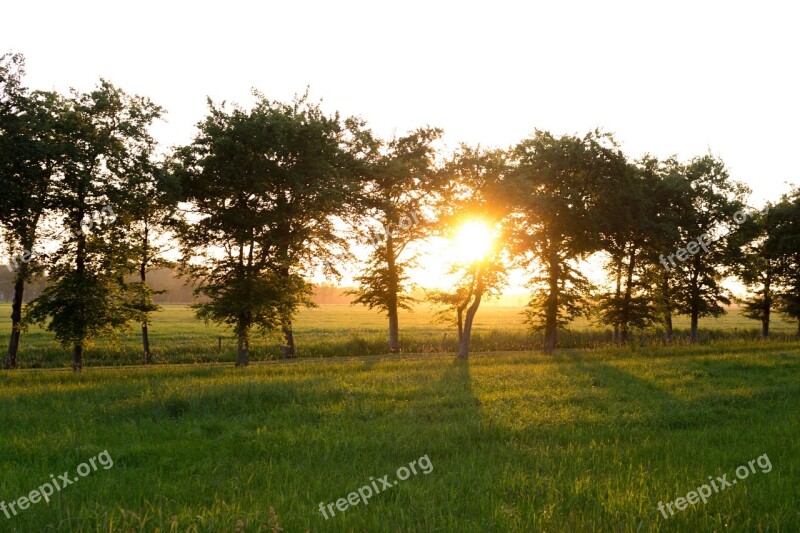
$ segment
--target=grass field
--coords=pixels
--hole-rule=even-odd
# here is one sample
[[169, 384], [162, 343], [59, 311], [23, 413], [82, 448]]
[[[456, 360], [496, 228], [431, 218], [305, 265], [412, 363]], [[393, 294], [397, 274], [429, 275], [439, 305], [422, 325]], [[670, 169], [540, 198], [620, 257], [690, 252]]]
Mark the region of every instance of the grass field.
[[[387, 352], [387, 319], [377, 312], [346, 305], [323, 305], [317, 308], [303, 309], [294, 325], [299, 357], [318, 357], [381, 355]], [[230, 362], [235, 360], [235, 342], [230, 333], [217, 326], [208, 326], [195, 320], [191, 309], [183, 305], [166, 305], [154, 317], [154, 322], [150, 329], [152, 349], [157, 362], [170, 363]], [[478, 312], [473, 337], [472, 350], [476, 352], [511, 350], [537, 350], [541, 344], [540, 337], [529, 332], [522, 321], [522, 307], [484, 305]], [[402, 351], [410, 353], [457, 352], [455, 327], [432, 323], [432, 310], [421, 305], [412, 312], [403, 311], [400, 318]], [[132, 331], [101, 339], [85, 353], [87, 366], [132, 365], [141, 363], [141, 343], [138, 331]], [[22, 368], [67, 367], [71, 364], [70, 351], [60, 347], [51, 334], [34, 326], [23, 338], [19, 363]], [[701, 339], [705, 342], [722, 339], [756, 339], [759, 334], [759, 323], [742, 317], [735, 310], [721, 318], [701, 320]], [[560, 334], [560, 346], [566, 348], [595, 348], [609, 345], [611, 332], [586, 320], [578, 320], [569, 330]], [[251, 357], [254, 361], [277, 359], [280, 355], [280, 344], [277, 338], [255, 338]], [[10, 304], [0, 304], [0, 347], [7, 346], [10, 327]], [[772, 332], [779, 339], [796, 335], [796, 325], [776, 319], [772, 325]], [[637, 345], [654, 345], [661, 343], [661, 331], [653, 330], [636, 335]], [[688, 327], [687, 317], [677, 317], [675, 323], [679, 344]], [[222, 336], [222, 350], [217, 349]]]
[[[484, 354], [461, 363], [449, 355], [375, 357], [262, 363], [243, 369], [219, 365], [87, 370], [78, 374], [61, 370], [24, 370], [0, 373], [0, 500], [12, 501], [67, 471], [74, 475], [79, 464], [107, 449], [114, 467], [98, 469], [58, 493], [49, 503], [39, 502], [9, 520], [0, 514], [0, 531], [171, 531], [287, 531], [439, 531], [443, 532], [570, 531], [800, 531], [800, 344], [732, 341], [702, 346], [630, 350], [563, 351], [554, 357], [519, 352]], [[714, 476], [733, 476], [734, 470], [766, 453], [773, 469], [755, 474], [666, 520], [655, 507], [685, 495]], [[419, 473], [326, 520], [318, 509], [320, 502], [334, 503], [377, 478], [396, 479], [396, 469], [426, 455], [431, 462], [430, 474]]]

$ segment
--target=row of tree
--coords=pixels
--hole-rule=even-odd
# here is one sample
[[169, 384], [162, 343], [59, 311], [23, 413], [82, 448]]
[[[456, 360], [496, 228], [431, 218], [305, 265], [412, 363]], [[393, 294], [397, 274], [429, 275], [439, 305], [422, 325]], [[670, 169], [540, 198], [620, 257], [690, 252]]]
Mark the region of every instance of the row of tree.
[[[471, 323], [482, 297], [502, 289], [509, 266], [527, 268], [533, 293], [527, 313], [529, 323], [544, 334], [544, 350], [549, 353], [556, 348], [558, 331], [579, 316], [592, 316], [613, 328], [614, 342], [628, 342], [632, 330], [660, 324], [665, 331], [665, 342], [672, 342], [674, 315], [690, 316], [690, 342], [697, 342], [699, 318], [722, 315], [731, 298], [721, 281], [737, 275], [753, 295], [744, 302], [746, 315], [762, 322], [762, 337], [768, 337], [771, 314], [776, 310], [797, 322], [800, 337], [800, 191], [795, 190], [756, 213], [745, 204], [749, 189], [731, 179], [722, 161], [708, 154], [683, 163], [673, 157], [662, 161], [648, 155], [634, 162], [625, 157], [611, 135], [594, 131], [584, 136], [556, 136], [540, 131], [507, 151], [485, 151], [462, 147], [443, 169], [451, 188], [444, 197], [459, 199], [439, 222], [446, 228], [449, 220], [457, 221], [463, 212], [481, 213], [498, 231], [498, 247], [484, 260], [457, 267], [463, 278], [455, 291], [436, 291], [431, 297], [456, 315], [461, 341], [461, 356], [468, 354]], [[596, 287], [585, 277], [585, 260], [596, 254], [605, 259], [606, 286]]]
[[[327, 115], [305, 95], [288, 104], [272, 101], [257, 93], [251, 109], [212, 103], [192, 143], [162, 155], [148, 129], [164, 112], [147, 98], [130, 95], [104, 80], [89, 93], [31, 91], [23, 85], [24, 58], [9, 54], [0, 59], [0, 222], [9, 254], [34, 259], [16, 263], [11, 342], [4, 366], [15, 367], [21, 333], [28, 323], [42, 322], [73, 355], [73, 369], [81, 369], [84, 349], [98, 335], [134, 322], [141, 325], [145, 362], [151, 361], [147, 329], [155, 306], [146, 273], [170, 264], [165, 257], [174, 247], [180, 269], [191, 277], [202, 302], [195, 305], [199, 318], [230, 326], [238, 338], [237, 365], [247, 365], [252, 334], [281, 332], [284, 357], [296, 356], [292, 322], [300, 306], [310, 305], [311, 277], [317, 271], [337, 280], [343, 265], [353, 262], [355, 245], [370, 250], [357, 281], [354, 302], [384, 311], [389, 321], [389, 351], [400, 351], [398, 310], [411, 305], [409, 274], [422, 244], [434, 236], [451, 236], [466, 219], [481, 219], [494, 231], [494, 246], [484, 257], [452, 265], [459, 280], [452, 289], [428, 294], [458, 324], [461, 356], [468, 355], [472, 325], [482, 300], [502, 290], [510, 268], [526, 268], [533, 291], [527, 321], [543, 333], [545, 352], [555, 350], [558, 331], [578, 315], [597, 312], [601, 321], [613, 327], [615, 341], [626, 342], [632, 330], [662, 322], [670, 342], [674, 314], [689, 314], [694, 342], [700, 317], [719, 315], [729, 298], [720, 281], [734, 273], [753, 289], [746, 311], [763, 322], [765, 337], [773, 309], [797, 319], [800, 335], [800, 194], [796, 190], [742, 224], [735, 216], [746, 208], [747, 188], [731, 180], [722, 162], [709, 154], [685, 163], [648, 157], [631, 162], [608, 133], [556, 137], [542, 130], [506, 151], [463, 146], [447, 157], [437, 147], [442, 131], [425, 127], [385, 142], [374, 135], [361, 119]], [[581, 270], [584, 260], [598, 252], [607, 257], [608, 288], [594, 288]], [[661, 258], [703, 235], [715, 237], [704, 250], [665, 268]], [[24, 283], [46, 274], [47, 288], [22, 311]], [[87, 219], [112, 206], [115, 220], [87, 231]]]

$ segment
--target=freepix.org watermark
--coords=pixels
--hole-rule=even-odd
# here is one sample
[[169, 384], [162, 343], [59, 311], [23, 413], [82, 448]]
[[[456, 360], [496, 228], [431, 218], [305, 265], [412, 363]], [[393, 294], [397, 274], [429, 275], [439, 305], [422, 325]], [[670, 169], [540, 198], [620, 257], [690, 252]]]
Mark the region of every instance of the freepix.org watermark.
[[[679, 248], [676, 252], [665, 257], [662, 253], [659, 257], [659, 261], [664, 268], [668, 271], [678, 266], [673, 259], [676, 259], [681, 262], [685, 262], [691, 256], [699, 253], [701, 249], [705, 252], [709, 251], [708, 246], [723, 236], [721, 235], [713, 235], [708, 233], [704, 233], [695, 240], [692, 240], [687, 243], [685, 248]], [[759, 212], [755, 210], [748, 214], [744, 211], [737, 211], [733, 216], [734, 222], [738, 225], [743, 224], [748, 218], [748, 216], [753, 216]], [[768, 206], [763, 214], [766, 214], [770, 211]]]
[[79, 465], [76, 470], [78, 475], [71, 477], [68, 471], [57, 477], [50, 473], [50, 481], [41, 485], [26, 496], [22, 496], [8, 503], [0, 500], [0, 511], [9, 519], [20, 512], [28, 509], [30, 505], [38, 503], [43, 500], [49, 504], [50, 497], [59, 492], [69, 485], [79, 481], [80, 477], [87, 477], [90, 473], [98, 470], [98, 464], [107, 470], [113, 467], [113, 461], [108, 451], [105, 450], [98, 455]]
[[[384, 240], [388, 240], [392, 236], [394, 232], [392, 224], [386, 224], [384, 228], [385, 238], [379, 234], [381, 233], [370, 230], [367, 238], [373, 246], [379, 246], [383, 244]], [[408, 215], [404, 215], [399, 218], [397, 225], [403, 232], [420, 223], [419, 213], [417, 211], [413, 211]]]
[[346, 498], [339, 498], [335, 503], [330, 503], [326, 506], [322, 501], [319, 505], [319, 510], [326, 520], [330, 518], [325, 510], [329, 511], [331, 516], [335, 516], [334, 507], [342, 513], [350, 506], [354, 506], [363, 503], [367, 505], [370, 497], [390, 488], [407, 479], [413, 474], [418, 474], [417, 465], [425, 475], [429, 474], [433, 469], [432, 464], [427, 454], [417, 459], [410, 462], [408, 467], [404, 466], [399, 467], [396, 472], [397, 480], [389, 480], [389, 475], [385, 475], [377, 479], [370, 477], [370, 483], [349, 494]]
[[[756, 471], [755, 465], [757, 464], [763, 474], [772, 471], [772, 465], [766, 453], [750, 461], [745, 465], [738, 466], [734, 472], [736, 479], [731, 474], [731, 480], [728, 480], [728, 473], [716, 478], [708, 476], [710, 484], [704, 484], [699, 486], [694, 490], [687, 493], [685, 497], [679, 497], [665, 504], [659, 500], [657, 508], [665, 518], [669, 518], [675, 514], [673, 507], [681, 512], [686, 509], [688, 504], [695, 505], [700, 501], [705, 504], [710, 496], [736, 484], [740, 480], [746, 479], [751, 473], [755, 475]], [[669, 515], [666, 514], [669, 509]]]
[[[95, 225], [100, 226], [106, 225], [115, 221], [117, 217], [110, 205], [106, 205], [99, 211], [94, 211], [84, 216], [79, 228], [79, 232], [85, 235], [90, 233]], [[10, 273], [19, 268], [20, 262], [26, 264], [35, 260], [38, 254], [32, 250], [25, 250], [23, 252], [11, 257], [6, 261], [5, 265]], [[58, 234], [56, 238], [63, 236], [66, 238], [72, 238], [73, 236], [70, 230], [65, 230]]]

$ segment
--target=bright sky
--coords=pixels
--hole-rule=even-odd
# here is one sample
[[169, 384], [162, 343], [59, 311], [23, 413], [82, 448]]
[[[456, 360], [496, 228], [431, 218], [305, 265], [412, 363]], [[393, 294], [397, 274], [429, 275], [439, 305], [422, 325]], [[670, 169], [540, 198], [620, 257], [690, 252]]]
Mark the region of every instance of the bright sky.
[[786, 181], [799, 185], [795, 133], [800, 117], [797, 53], [800, 49], [797, 7], [788, 2], [542, 2], [367, 2], [187, 2], [145, 1], [93, 2], [64, 0], [4, 3], [0, 51], [17, 51], [28, 57], [28, 85], [44, 89], [91, 88], [101, 75], [127, 91], [146, 95], [168, 110], [167, 122], [154, 132], [165, 145], [188, 143], [195, 123], [204, 116], [206, 96], [249, 104], [251, 86], [270, 98], [287, 100], [310, 85], [312, 98], [323, 98], [325, 109], [364, 116], [379, 134], [401, 133], [424, 124], [443, 127], [450, 147], [460, 141], [505, 147], [525, 137], [536, 127], [559, 133], [582, 133], [597, 126], [615, 133], [630, 157], [647, 152], [662, 156], [675, 153], [684, 158], [711, 151], [725, 159], [734, 178], [752, 186], [756, 205], [787, 191]]

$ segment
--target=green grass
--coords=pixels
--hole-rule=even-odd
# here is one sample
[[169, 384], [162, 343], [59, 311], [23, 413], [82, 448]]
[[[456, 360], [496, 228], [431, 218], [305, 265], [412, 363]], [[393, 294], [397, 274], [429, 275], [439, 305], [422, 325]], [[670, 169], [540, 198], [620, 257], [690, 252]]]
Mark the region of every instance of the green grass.
[[[387, 352], [387, 319], [376, 312], [346, 305], [323, 305], [317, 308], [302, 309], [294, 325], [299, 357], [322, 357], [379, 355]], [[191, 309], [183, 305], [165, 305], [162, 311], [156, 313], [150, 330], [152, 350], [156, 361], [162, 363], [188, 363], [229, 362], [235, 360], [235, 342], [230, 333], [222, 328], [196, 321]], [[510, 350], [537, 350], [541, 345], [541, 337], [529, 333], [522, 321], [522, 307], [484, 305], [477, 313], [471, 349], [475, 352]], [[454, 327], [432, 323], [432, 310], [425, 306], [419, 306], [412, 312], [403, 311], [400, 318], [402, 351], [409, 353], [448, 353], [458, 351]], [[86, 362], [88, 366], [133, 365], [141, 363], [141, 343], [138, 331], [132, 330], [97, 340], [86, 352]], [[34, 327], [23, 337], [19, 363], [22, 368], [65, 367], [70, 366], [70, 352], [58, 345], [50, 333]], [[701, 341], [706, 342], [722, 339], [756, 339], [759, 334], [759, 324], [734, 311], [718, 319], [701, 320]], [[597, 348], [609, 345], [611, 332], [586, 320], [578, 320], [569, 330], [560, 334], [560, 347], [565, 348]], [[280, 341], [277, 337], [255, 338], [251, 359], [258, 361], [280, 358]], [[7, 346], [10, 327], [10, 304], [0, 304], [0, 348]], [[796, 325], [775, 319], [771, 330], [779, 340], [795, 336]], [[639, 333], [634, 337], [638, 345], [656, 345], [661, 343], [661, 331], [654, 330]], [[677, 343], [684, 342], [688, 325], [687, 317], [676, 317]], [[217, 349], [222, 336], [222, 350]]]
[[[0, 514], [1, 531], [272, 531], [271, 507], [283, 531], [478, 531], [800, 531], [800, 346], [796, 343], [753, 343], [738, 341], [704, 346], [630, 350], [565, 351], [553, 358], [522, 352], [485, 354], [460, 363], [447, 355], [376, 357], [257, 364], [243, 370], [220, 365], [88, 370], [78, 374], [60, 370], [26, 370], [0, 373], [0, 499], [9, 502], [107, 449], [115, 466], [92, 473], [66, 489], [48, 505], [41, 502], [9, 521]], [[672, 501], [713, 477], [767, 453], [774, 469], [756, 474], [665, 521], [656, 508], [659, 501]], [[429, 457], [434, 469], [429, 475], [419, 474], [326, 521], [317, 509], [320, 502], [333, 502], [364, 485], [424, 455]]]

